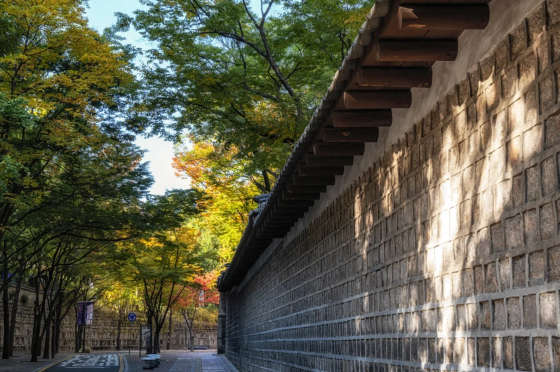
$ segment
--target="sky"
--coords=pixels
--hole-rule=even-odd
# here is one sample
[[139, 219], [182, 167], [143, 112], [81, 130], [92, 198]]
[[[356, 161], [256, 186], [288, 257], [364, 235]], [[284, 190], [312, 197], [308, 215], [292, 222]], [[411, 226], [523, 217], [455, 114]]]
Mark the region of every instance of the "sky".
[[[149, 167], [155, 181], [150, 191], [153, 194], [163, 194], [167, 190], [178, 188], [188, 188], [189, 184], [188, 180], [176, 176], [174, 168], [172, 168], [172, 159], [174, 155], [174, 144], [159, 138], [154, 137], [150, 138], [138, 138], [136, 144], [147, 151], [144, 156], [144, 161], [149, 162]], [[114, 15], [115, 12], [130, 14], [135, 10], [142, 7], [139, 0], [89, 0], [89, 9], [87, 9], [87, 14], [90, 26], [100, 32], [115, 23], [116, 19]], [[124, 35], [128, 43], [136, 46], [147, 47], [147, 43], [136, 31], [132, 30]]]

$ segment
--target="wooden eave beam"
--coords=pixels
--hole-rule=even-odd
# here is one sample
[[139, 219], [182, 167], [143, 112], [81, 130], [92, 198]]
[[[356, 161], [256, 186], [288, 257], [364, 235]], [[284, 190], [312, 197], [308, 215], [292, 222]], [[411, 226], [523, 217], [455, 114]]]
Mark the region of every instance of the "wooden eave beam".
[[335, 179], [334, 175], [327, 175], [325, 176], [295, 176], [293, 180], [294, 180], [294, 184], [306, 186], [312, 186], [331, 185], [335, 183]]
[[328, 166], [322, 167], [307, 167], [301, 164], [298, 168], [298, 174], [302, 176], [310, 176], [341, 175], [344, 171], [344, 167], [341, 166], [337, 167]]
[[285, 216], [287, 217], [278, 218], [270, 221], [268, 226], [270, 226], [269, 229], [272, 230], [276, 230], [278, 226], [289, 226], [289, 225], [294, 223], [299, 217], [295, 217]]
[[413, 67], [409, 68], [395, 67], [362, 67], [357, 70], [350, 85], [351, 87], [362, 88], [376, 88], [405, 89], [415, 87], [421, 87], [426, 88], [431, 86], [432, 80], [432, 72], [431, 68], [425, 67]]
[[286, 233], [282, 230], [284, 229], [280, 229], [276, 232], [272, 232], [268, 234], [262, 234], [264, 235], [260, 236], [257, 238], [257, 242], [258, 242], [264, 246], [268, 246], [268, 245], [272, 240], [278, 238], [280, 238]]
[[404, 40], [386, 40], [379, 40], [375, 50], [376, 54], [376, 60], [382, 62], [425, 62], [448, 61], [452, 61], [456, 59], [458, 51], [458, 43], [456, 39], [432, 40], [418, 40], [414, 39]]
[[294, 225], [294, 224], [299, 218], [300, 217], [285, 222], [271, 223], [270, 228], [271, 229], [267, 231], [265, 236], [274, 237], [272, 238], [282, 237], [289, 228]]
[[326, 191], [326, 186], [324, 185], [320, 186], [300, 185], [292, 184], [287, 186], [288, 192], [295, 194], [302, 194], [317, 193], [321, 193]]
[[269, 224], [276, 224], [286, 222], [293, 222], [294, 218], [299, 214], [293, 213], [295, 214], [288, 214], [278, 215], [273, 218], [269, 221]]
[[315, 155], [322, 156], [330, 156], [334, 157], [339, 156], [350, 156], [361, 155], [364, 153], [365, 147], [363, 143], [317, 143], [313, 145], [313, 151]]
[[379, 134], [378, 128], [343, 128], [345, 129], [337, 128], [324, 128], [322, 132], [321, 138], [324, 142], [331, 143], [355, 142], [359, 143], [368, 142], [373, 142], [377, 141]]
[[292, 226], [297, 219], [293, 219], [289, 221], [280, 221], [275, 223], [271, 223], [268, 230], [263, 231], [262, 235], [263, 237], [274, 238], [280, 237], [284, 235], [286, 230], [291, 226]]
[[287, 226], [282, 226], [274, 227], [274, 230], [271, 230], [271, 232], [260, 237], [261, 243], [262, 244], [266, 247], [269, 245], [272, 240], [283, 237], [292, 225], [285, 225]]
[[377, 90], [375, 91], [345, 91], [337, 104], [337, 109], [355, 110], [376, 109], [403, 108], [409, 108], [412, 102], [412, 98], [410, 90]]
[[297, 207], [309, 207], [313, 205], [315, 201], [303, 200], [284, 200], [280, 202], [282, 206], [286, 206], [290, 208]]
[[[276, 212], [275, 213], [275, 217], [278, 219], [289, 219], [290, 221], [297, 218], [307, 211], [308, 207], [303, 208], [301, 207], [297, 207], [299, 208], [294, 208], [290, 210], [280, 210]], [[273, 217], [272, 219], [271, 217], [270, 221], [274, 221]]]
[[406, 29], [423, 30], [456, 30], [461, 31], [467, 29], [483, 29], [488, 25], [490, 13], [488, 5], [484, 4], [463, 4], [459, 5], [451, 4], [407, 4], [405, 3], [400, 5], [399, 12], [399, 25], [404, 32]]
[[332, 126], [336, 128], [369, 127], [379, 127], [390, 126], [392, 122], [392, 113], [390, 109], [384, 109], [382, 110], [367, 110], [333, 111], [331, 115]]
[[314, 167], [337, 166], [345, 166], [353, 164], [353, 156], [318, 156], [311, 154], [307, 154], [304, 158], [304, 162], [307, 167]]
[[320, 198], [320, 193], [293, 193], [287, 192], [283, 194], [283, 199], [286, 200], [307, 200], [314, 201]]
[[268, 226], [289, 225], [293, 224], [298, 219], [307, 211], [307, 209], [299, 212], [300, 213], [288, 214], [281, 215], [276, 219], [270, 220]]
[[299, 215], [309, 208], [309, 206], [299, 206], [287, 207], [285, 206], [276, 211], [273, 216], [269, 219], [269, 221], [273, 221], [285, 219], [291, 219]]

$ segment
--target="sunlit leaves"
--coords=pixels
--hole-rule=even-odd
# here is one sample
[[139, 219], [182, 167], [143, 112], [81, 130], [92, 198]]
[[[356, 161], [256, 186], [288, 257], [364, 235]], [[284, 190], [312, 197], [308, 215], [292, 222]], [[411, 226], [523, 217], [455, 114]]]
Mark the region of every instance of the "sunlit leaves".
[[217, 250], [222, 263], [229, 262], [247, 221], [248, 214], [257, 205], [251, 198], [259, 192], [255, 184], [244, 172], [245, 166], [242, 159], [236, 156], [236, 152], [233, 147], [228, 150], [220, 149], [208, 143], [195, 143], [192, 150], [179, 153], [174, 160], [174, 166], [180, 174], [188, 176], [193, 187], [203, 193], [205, 197], [198, 201], [202, 208], [201, 213], [192, 222], [201, 232], [201, 248]]
[[247, 176], [253, 176], [265, 170], [276, 172], [283, 164], [339, 65], [371, 5], [371, 1], [360, 0], [342, 1], [273, 1], [271, 9], [267, 14], [269, 1], [264, 1], [253, 8], [248, 5], [258, 3], [239, 0], [210, 1], [170, 0], [151, 0], [144, 2], [148, 9], [137, 11], [134, 19], [123, 17], [123, 24], [131, 23], [148, 39], [159, 45], [149, 52], [152, 62], [145, 70], [146, 103], [154, 114], [156, 129], [176, 131], [188, 130], [197, 142], [213, 142], [225, 147], [233, 146], [237, 156], [243, 159], [244, 171]]

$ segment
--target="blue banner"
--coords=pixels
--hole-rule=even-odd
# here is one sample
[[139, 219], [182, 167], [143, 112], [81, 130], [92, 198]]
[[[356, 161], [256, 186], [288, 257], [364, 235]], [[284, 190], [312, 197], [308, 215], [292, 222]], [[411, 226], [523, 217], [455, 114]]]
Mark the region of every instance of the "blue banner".
[[78, 302], [77, 305], [77, 324], [80, 325], [91, 325], [93, 320], [93, 307], [94, 303], [90, 301], [87, 301], [83, 302]]

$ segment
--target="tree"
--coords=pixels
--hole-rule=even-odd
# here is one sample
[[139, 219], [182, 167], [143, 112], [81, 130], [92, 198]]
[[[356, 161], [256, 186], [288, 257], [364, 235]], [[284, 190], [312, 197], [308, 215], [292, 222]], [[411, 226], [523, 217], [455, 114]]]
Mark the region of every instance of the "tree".
[[[60, 183], [52, 187], [52, 193], [44, 201], [44, 207], [35, 213], [29, 214], [20, 228], [30, 232], [33, 239], [18, 240], [27, 245], [27, 252], [32, 251], [34, 259], [28, 261], [28, 267], [36, 278], [44, 278], [36, 287], [36, 293], [42, 292], [42, 296], [37, 295], [35, 300], [42, 302], [36, 304], [35, 325], [37, 348], [32, 350], [32, 357], [36, 355], [43, 336], [41, 332], [42, 316], [47, 314], [43, 329], [47, 330], [52, 318], [49, 302], [54, 303], [57, 297], [63, 294], [64, 287], [59, 278], [64, 276], [75, 267], [83, 263], [105, 259], [104, 251], [112, 248], [115, 242], [131, 239], [136, 232], [133, 227], [139, 224], [138, 220], [142, 217], [140, 211], [134, 206], [144, 194], [147, 183], [145, 170], [130, 167], [131, 160], [138, 159], [138, 154], [133, 152], [123, 155], [120, 150], [126, 149], [127, 144], [105, 144], [111, 148], [104, 152], [102, 156], [89, 154], [81, 156], [74, 154], [66, 164]], [[52, 301], [47, 297], [54, 291]], [[19, 210], [14, 216], [19, 216]]]
[[147, 324], [151, 331], [150, 342], [148, 346], [148, 352], [160, 352], [160, 336], [167, 316], [181, 294], [185, 285], [189, 284], [195, 274], [201, 272], [203, 263], [208, 259], [206, 252], [197, 251], [197, 243], [198, 235], [197, 231], [187, 225], [188, 218], [198, 212], [197, 204], [199, 193], [193, 190], [175, 190], [168, 192], [163, 196], [151, 197], [145, 204], [142, 210], [149, 223], [151, 229], [144, 230], [138, 238], [121, 242], [117, 246], [116, 256], [120, 257], [116, 262], [115, 272], [120, 271], [130, 284], [138, 282], [141, 287], [143, 305], [146, 315]]
[[20, 195], [27, 198], [32, 194], [37, 200], [49, 193], [48, 181], [58, 174], [57, 160], [62, 155], [70, 155], [84, 147], [96, 150], [109, 136], [119, 140], [133, 140], [129, 135], [114, 132], [114, 128], [97, 125], [107, 112], [119, 109], [119, 99], [130, 94], [135, 82], [126, 58], [99, 35], [87, 27], [87, 22], [83, 15], [82, 0], [20, 0], [10, 1], [0, 0], [0, 7], [3, 11], [2, 21], [10, 25], [3, 38], [11, 41], [12, 45], [0, 54], [0, 101], [3, 108], [2, 126], [0, 130], [0, 160], [9, 173], [3, 174], [0, 204], [0, 240], [8, 227], [9, 220], [17, 207]]
[[[194, 144], [192, 149], [178, 152], [174, 164], [179, 173], [192, 179], [193, 187], [204, 193], [206, 209], [195, 222], [200, 230], [201, 246], [220, 251], [221, 263], [230, 260], [247, 222], [247, 216], [256, 206], [252, 198], [258, 194], [270, 192], [282, 167], [352, 43], [352, 39], [371, 7], [371, 2], [364, 0], [262, 0], [257, 2], [244, 0], [202, 1], [180, 0], [145, 0], [146, 10], [136, 11], [134, 18], [121, 15], [119, 25], [124, 29], [132, 24], [144, 37], [158, 45], [148, 52], [150, 62], [143, 70], [143, 100], [154, 130]], [[189, 137], [180, 137], [185, 130]]]
[[117, 350], [121, 350], [121, 334], [122, 326], [126, 319], [128, 313], [138, 308], [138, 304], [141, 303], [141, 297], [137, 287], [128, 286], [122, 282], [111, 280], [110, 285], [104, 288], [100, 305], [113, 311], [116, 315], [117, 326], [116, 345]]
[[[2, 257], [1, 278], [4, 330], [2, 358], [11, 356], [19, 292], [22, 282], [30, 276], [36, 276], [36, 286], [45, 292], [37, 308], [35, 319], [37, 336], [49, 331], [50, 311], [47, 304], [50, 284], [60, 289], [60, 275], [55, 252], [58, 244], [69, 244], [68, 239], [106, 239], [100, 235], [123, 224], [111, 226], [103, 223], [101, 206], [123, 218], [124, 205], [145, 193], [151, 181], [139, 162], [140, 154], [131, 143], [132, 134], [141, 130], [129, 116], [127, 98], [133, 97], [136, 85], [129, 61], [130, 55], [119, 50], [117, 45], [87, 27], [82, 0], [0, 0], [0, 24], [4, 26], [0, 32], [0, 135], [0, 248]], [[32, 359], [37, 359], [42, 336], [35, 341]], [[15, 297], [10, 307], [8, 286], [15, 286]], [[46, 283], [40, 275], [52, 275]]]
[[194, 341], [194, 324], [201, 308], [205, 308], [209, 305], [215, 305], [219, 304], [219, 293], [216, 288], [217, 279], [218, 275], [218, 271], [212, 271], [196, 276], [191, 285], [186, 287], [177, 302], [177, 306], [185, 323], [185, 327], [188, 333], [187, 337], [189, 349], [193, 351]]
[[192, 187], [205, 195], [199, 202], [203, 208], [200, 214], [193, 219], [192, 223], [201, 233], [199, 241], [201, 249], [218, 252], [219, 261], [205, 269], [212, 270], [216, 264], [225, 264], [231, 260], [235, 247], [241, 236], [251, 210], [255, 208], [256, 203], [251, 198], [258, 193], [257, 181], [251, 182], [244, 173], [244, 166], [239, 159], [235, 158], [233, 148], [228, 156], [216, 153], [215, 146], [205, 143], [195, 143], [191, 150], [177, 154], [173, 164], [179, 174], [183, 175], [190, 180]]
[[151, 114], [156, 131], [180, 131], [187, 129], [196, 142], [204, 142], [218, 145], [215, 150], [227, 157], [231, 148], [235, 147], [234, 156], [242, 160], [245, 176], [257, 179], [275, 174], [284, 162], [340, 63], [371, 6], [371, 2], [363, 0], [315, 0], [307, 1], [283, 0], [262, 0], [254, 10], [247, 0], [203, 1], [179, 0], [145, 0], [148, 9], [136, 11], [134, 19], [121, 14], [121, 26], [132, 24], [145, 37], [159, 45], [148, 53], [152, 62], [144, 70], [144, 101]]
[[[172, 236], [153, 238], [135, 242], [135, 255], [132, 264], [137, 271], [135, 277], [142, 285], [143, 300], [146, 313], [147, 323], [152, 332], [150, 345], [148, 347], [148, 352], [159, 352], [160, 336], [166, 318], [171, 308], [181, 294], [181, 284], [186, 282], [199, 268], [192, 263], [192, 257], [188, 257], [185, 253], [185, 246], [179, 242], [171, 242]], [[143, 253], [138, 254], [139, 250]]]

